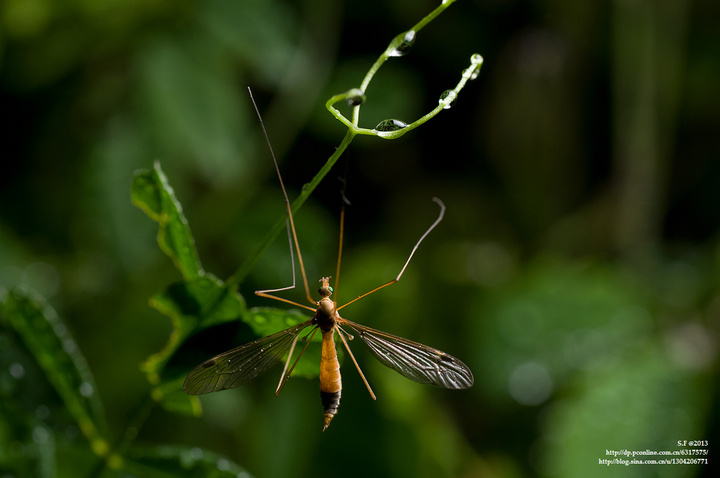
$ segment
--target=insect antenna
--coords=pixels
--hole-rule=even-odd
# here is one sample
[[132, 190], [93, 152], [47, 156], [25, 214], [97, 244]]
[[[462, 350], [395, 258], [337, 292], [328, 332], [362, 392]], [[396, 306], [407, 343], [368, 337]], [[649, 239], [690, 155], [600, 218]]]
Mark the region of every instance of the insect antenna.
[[[288, 217], [287, 222], [297, 254], [302, 276], [306, 297], [311, 304], [316, 304], [310, 293], [306, 274], [299, 245], [289, 200], [279, 168], [269, 137], [260, 113], [253, 96], [250, 88], [248, 87], [250, 98], [257, 115], [265, 138], [268, 146], [284, 197]], [[292, 243], [291, 246], [291, 256], [293, 272], [293, 282], [292, 286], [275, 289], [261, 290], [255, 292], [256, 295], [282, 301], [311, 310], [315, 310], [314, 309], [283, 298], [272, 295], [271, 293], [295, 288], [294, 258], [292, 252]]]

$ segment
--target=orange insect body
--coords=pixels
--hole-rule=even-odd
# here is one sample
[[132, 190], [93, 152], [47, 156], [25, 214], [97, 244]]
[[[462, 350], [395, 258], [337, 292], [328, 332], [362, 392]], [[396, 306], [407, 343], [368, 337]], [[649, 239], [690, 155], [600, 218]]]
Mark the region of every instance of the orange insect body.
[[342, 386], [341, 380], [340, 367], [337, 356], [334, 340], [334, 329], [322, 332], [322, 342], [321, 359], [319, 379], [320, 385], [321, 397], [324, 410], [324, 425], [323, 430], [326, 430], [337, 411], [340, 399]]
[[342, 386], [340, 370], [334, 339], [337, 313], [335, 302], [329, 298], [330, 290], [326, 277], [320, 291], [323, 298], [319, 301], [315, 317], [322, 332], [322, 342], [319, 380], [322, 402], [324, 410], [324, 431], [329, 425], [337, 411], [340, 400]]

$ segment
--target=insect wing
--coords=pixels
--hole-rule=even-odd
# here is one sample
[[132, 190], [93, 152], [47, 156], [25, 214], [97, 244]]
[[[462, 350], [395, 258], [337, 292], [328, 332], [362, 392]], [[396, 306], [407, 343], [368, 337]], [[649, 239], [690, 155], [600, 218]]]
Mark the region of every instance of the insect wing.
[[183, 385], [184, 392], [191, 395], [199, 395], [237, 387], [246, 383], [264, 373], [281, 362], [286, 351], [297, 338], [303, 329], [313, 324], [312, 319], [271, 335], [248, 343], [212, 358], [195, 367], [188, 375]]
[[450, 389], [465, 389], [471, 387], [474, 382], [473, 374], [467, 366], [458, 359], [439, 350], [413, 341], [342, 319], [339, 323], [353, 330], [359, 338], [367, 344], [371, 352], [380, 362], [396, 371], [407, 378], [420, 383], [433, 385]]

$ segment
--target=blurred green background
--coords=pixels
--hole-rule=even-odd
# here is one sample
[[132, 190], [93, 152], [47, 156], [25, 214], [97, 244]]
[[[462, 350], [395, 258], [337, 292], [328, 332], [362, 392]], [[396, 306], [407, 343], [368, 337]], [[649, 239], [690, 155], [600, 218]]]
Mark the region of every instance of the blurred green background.
[[[129, 201], [133, 172], [159, 160], [185, 211], [205, 269], [220, 278], [230, 277], [283, 213], [282, 196], [246, 88], [256, 95], [291, 197], [316, 173], [343, 137], [344, 129], [323, 107], [328, 97], [356, 86], [389, 41], [428, 14], [438, 3], [424, 0], [350, 1], [189, 0], [103, 1], [4, 0], [0, 5], [0, 113], [3, 125], [0, 184], [0, 286], [35, 289], [59, 313], [88, 363], [104, 406], [110, 438], [137, 433], [136, 444], [179, 445], [214, 451], [259, 477], [329, 477], [714, 476], [713, 454], [708, 465], [605, 467], [606, 450], [677, 450], [677, 440], [709, 440], [710, 451], [720, 437], [720, 410], [717, 396], [720, 259], [720, 5], [714, 0], [619, 0], [604, 2], [493, 0], [460, 0], [421, 32], [411, 54], [388, 61], [369, 87], [360, 125], [371, 128], [385, 117], [411, 122], [434, 107], [442, 90], [454, 87], [473, 52], [486, 58], [480, 76], [463, 90], [454, 107], [396, 141], [359, 136], [295, 218], [310, 281], [335, 273], [341, 177], [346, 174], [348, 199], [340, 303], [395, 277], [416, 240], [436, 216], [435, 195], [447, 204], [446, 218], [423, 243], [400, 282], [343, 310], [343, 317], [434, 346], [462, 359], [476, 375], [470, 391], [446, 391], [416, 384], [383, 367], [357, 342], [353, 349], [379, 399], [373, 402], [350, 363], [344, 363], [343, 403], [331, 427], [324, 434], [316, 380], [291, 379], [277, 399], [273, 394], [279, 370], [244, 387], [203, 397], [204, 417], [193, 418], [154, 408], [142, 425], [127, 432], [128, 420], [150, 388], [137, 365], [165, 345], [171, 321], [148, 305], [148, 299], [181, 277], [156, 243], [157, 226]], [[36, 412], [54, 438], [50, 471], [25, 476], [86, 476], [97, 462], [40, 373], [24, 375], [31, 396], [57, 405]], [[239, 289], [251, 306], [280, 306], [252, 295], [253, 290], [287, 285], [291, 279], [287, 243], [280, 236]], [[187, 346], [185, 369], [250, 338], [240, 324], [205, 336], [202, 351]], [[17, 375], [10, 366], [28, 354], [19, 344], [0, 352], [0, 393]], [[21, 476], [6, 452], [0, 451], [0, 476]], [[13, 442], [7, 416], [0, 435]], [[102, 476], [128, 476], [105, 469]], [[300, 291], [285, 295], [302, 301]]]

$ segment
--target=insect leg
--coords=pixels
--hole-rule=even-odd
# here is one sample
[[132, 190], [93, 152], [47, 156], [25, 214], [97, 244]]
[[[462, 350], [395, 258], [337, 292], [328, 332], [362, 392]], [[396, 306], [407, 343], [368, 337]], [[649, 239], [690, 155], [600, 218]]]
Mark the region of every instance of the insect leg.
[[336, 328], [341, 339], [355, 366], [358, 372], [366, 386], [373, 400], [376, 400], [376, 397], [374, 393], [357, 362], [351, 350], [350, 349], [345, 337], [346, 332], [343, 331], [340, 327], [336, 325]]
[[413, 256], [420, 244], [431, 231], [437, 226], [444, 216], [445, 206], [440, 199], [434, 197], [433, 199], [441, 208], [440, 212], [437, 218], [419, 239], [413, 248], [405, 264], [396, 278], [381, 285], [336, 308], [339, 310], [346, 306], [371, 294], [383, 288], [393, 284], [399, 281]]
[[[312, 303], [315, 303], [310, 293], [307, 279], [296, 232], [290, 203], [274, 153], [269, 138], [268, 134], [258, 108], [256, 104], [250, 88], [248, 88], [251, 100], [258, 116], [266, 141], [270, 151], [273, 162], [285, 200], [288, 218], [288, 222], [292, 233], [292, 236], [297, 253], [305, 290], [307, 299]], [[265, 297], [273, 298], [273, 296], [267, 296]], [[260, 291], [263, 292], [273, 292], [271, 291]]]
[[289, 378], [291, 374], [298, 362], [301, 357], [304, 353], [318, 329], [316, 326], [310, 334], [309, 333], [309, 338], [305, 337], [307, 339], [305, 345], [298, 356], [293, 363], [293, 364], [289, 371], [287, 371], [287, 366], [289, 363], [295, 345], [299, 337], [299, 335], [295, 338], [286, 363], [284, 370], [277, 388], [275, 394], [277, 396]]

